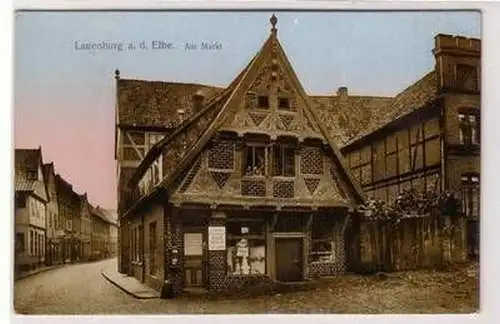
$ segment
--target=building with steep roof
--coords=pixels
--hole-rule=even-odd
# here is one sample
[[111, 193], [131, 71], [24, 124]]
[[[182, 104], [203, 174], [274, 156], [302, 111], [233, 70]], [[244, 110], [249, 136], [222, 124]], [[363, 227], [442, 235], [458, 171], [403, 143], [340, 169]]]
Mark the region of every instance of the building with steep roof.
[[49, 198], [44, 179], [42, 154], [40, 146], [38, 149], [16, 149], [15, 152], [15, 247], [15, 262], [16, 274], [20, 271], [27, 270], [43, 265], [45, 261], [46, 227], [46, 205]]
[[435, 58], [435, 69], [397, 95], [379, 114], [379, 118], [369, 125], [352, 126], [362, 131], [349, 138], [342, 147], [342, 151], [355, 178], [369, 197], [390, 203], [400, 193], [408, 189], [439, 191], [450, 191], [455, 193], [461, 198], [462, 212], [468, 219], [468, 237], [462, 241], [468, 242], [469, 255], [474, 256], [478, 254], [479, 235], [480, 169], [480, 72], [481, 44], [479, 39], [440, 34], [435, 37], [435, 46], [433, 50]]
[[353, 210], [369, 197], [392, 201], [404, 188], [459, 189], [464, 191], [464, 213], [477, 213], [479, 158], [479, 40], [441, 35], [436, 36], [436, 68], [395, 97], [351, 96], [343, 86], [332, 97], [306, 94], [277, 38], [276, 19], [273, 15], [271, 33], [258, 52], [226, 88], [124, 79], [116, 70], [117, 89], [115, 157], [118, 163], [119, 270], [159, 290], [167, 279], [176, 294], [192, 286], [218, 291], [244, 287], [248, 280], [297, 281], [345, 272], [355, 260], [348, 228]]
[[[337, 146], [337, 135], [327, 128], [316, 106], [317, 99], [306, 94], [279, 42], [276, 27], [277, 18], [273, 15], [271, 33], [255, 56], [225, 89], [205, 87], [182, 87], [184, 92], [170, 101], [166, 89], [161, 98], [134, 98], [134, 102], [154, 100], [149, 107], [162, 123], [149, 126], [142, 124], [144, 110], [136, 106], [140, 120], [135, 124], [129, 105], [132, 92], [138, 93], [140, 81], [135, 82], [134, 90], [125, 90], [127, 82], [117, 73], [117, 100], [116, 155], [118, 162], [120, 233], [119, 269], [158, 289], [168, 280], [177, 294], [188, 287], [201, 287], [217, 291], [241, 287], [248, 280], [300, 281], [313, 277], [344, 272], [348, 265], [345, 247], [346, 230], [351, 210], [364, 201], [364, 193], [354, 180]], [[382, 99], [355, 100], [358, 106], [370, 105]], [[151, 131], [161, 131], [163, 135], [151, 142]], [[122, 125], [124, 110], [127, 117], [127, 127]], [[338, 104], [345, 104], [343, 96]], [[163, 118], [161, 111], [169, 112]]]

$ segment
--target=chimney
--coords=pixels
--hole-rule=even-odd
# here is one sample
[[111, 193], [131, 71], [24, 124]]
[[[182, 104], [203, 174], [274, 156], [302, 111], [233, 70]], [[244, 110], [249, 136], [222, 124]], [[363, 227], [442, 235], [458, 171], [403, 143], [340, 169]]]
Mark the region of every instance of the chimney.
[[182, 123], [184, 121], [185, 117], [185, 110], [181, 108], [180, 108], [176, 110], [178, 111], [177, 112], [179, 120]]
[[342, 86], [338, 88], [337, 92], [337, 96], [342, 99], [346, 99], [348, 96], [348, 88], [346, 86]]
[[202, 110], [205, 98], [205, 94], [200, 90], [198, 90], [193, 96], [193, 114], [195, 114]]

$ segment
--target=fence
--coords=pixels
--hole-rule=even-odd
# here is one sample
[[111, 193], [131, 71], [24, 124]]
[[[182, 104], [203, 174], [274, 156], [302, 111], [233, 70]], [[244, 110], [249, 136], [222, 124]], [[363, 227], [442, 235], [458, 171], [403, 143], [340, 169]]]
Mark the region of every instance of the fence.
[[410, 214], [397, 219], [371, 219], [361, 216], [354, 218], [349, 234], [351, 243], [347, 250], [350, 255], [350, 268], [355, 272], [396, 271], [410, 270], [429, 267], [433, 267], [452, 262], [461, 262], [467, 260], [467, 222], [465, 218], [460, 216], [450, 217], [435, 213], [422, 215]]

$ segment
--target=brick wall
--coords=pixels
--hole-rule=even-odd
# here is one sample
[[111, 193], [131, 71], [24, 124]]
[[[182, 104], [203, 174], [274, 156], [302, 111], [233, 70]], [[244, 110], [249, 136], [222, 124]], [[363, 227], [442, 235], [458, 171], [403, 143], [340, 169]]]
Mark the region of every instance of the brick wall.
[[[162, 205], [155, 205], [144, 214], [144, 260], [145, 274], [144, 278], [147, 285], [152, 287], [157, 290], [161, 290], [164, 280], [164, 267], [165, 261], [164, 244], [163, 239], [164, 241], [164, 211]], [[152, 247], [150, 243], [150, 238], [153, 233], [150, 232], [150, 225], [156, 222], [156, 233], [154, 233], [156, 242], [154, 257], [155, 264], [153, 266], [151, 262]]]
[[[164, 268], [168, 279], [172, 285], [174, 295], [178, 295], [182, 293], [184, 278], [184, 272], [183, 263], [184, 255], [183, 257], [184, 250], [182, 224], [178, 209], [165, 209], [164, 224], [164, 239], [165, 251]], [[173, 247], [178, 250], [179, 263], [178, 267], [171, 267], [172, 251]]]
[[449, 155], [446, 162], [447, 171], [447, 175], [446, 184], [447, 188], [451, 190], [459, 190], [461, 187], [461, 176], [463, 173], [474, 172], [480, 173], [480, 156], [453, 156]]
[[[214, 291], [222, 291], [227, 289], [226, 275], [227, 269], [227, 263], [226, 250], [220, 251], [212, 251], [208, 250], [208, 289]], [[221, 215], [220, 217], [214, 217], [210, 218], [209, 222], [209, 226], [226, 226], [225, 218]]]

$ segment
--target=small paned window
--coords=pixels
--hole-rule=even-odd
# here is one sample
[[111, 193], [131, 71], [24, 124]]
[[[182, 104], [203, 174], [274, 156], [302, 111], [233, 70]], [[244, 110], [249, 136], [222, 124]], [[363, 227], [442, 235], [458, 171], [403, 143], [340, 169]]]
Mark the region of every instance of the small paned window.
[[253, 146], [249, 145], [246, 148], [245, 156], [246, 155], [244, 168], [244, 172], [245, 176], [264, 176], [266, 173], [266, 157], [265, 146]]
[[471, 112], [465, 113], [458, 113], [459, 125], [459, 136], [460, 144], [465, 145], [478, 145], [480, 141], [480, 126], [479, 117], [477, 112]]
[[291, 177], [295, 176], [295, 149], [292, 147], [281, 145], [275, 145], [273, 148], [273, 176], [284, 176]]
[[284, 97], [280, 97], [278, 100], [278, 108], [281, 109], [286, 110], [290, 110], [290, 102], [289, 98]]
[[270, 103], [269, 98], [268, 96], [264, 96], [260, 95], [262, 96], [258, 96], [258, 108], [265, 109], [269, 109], [270, 107]]

